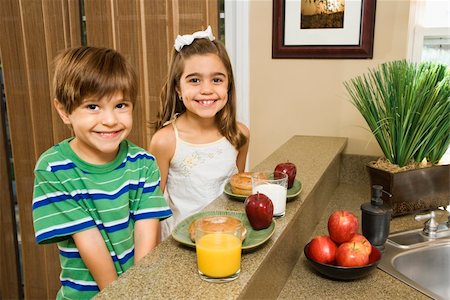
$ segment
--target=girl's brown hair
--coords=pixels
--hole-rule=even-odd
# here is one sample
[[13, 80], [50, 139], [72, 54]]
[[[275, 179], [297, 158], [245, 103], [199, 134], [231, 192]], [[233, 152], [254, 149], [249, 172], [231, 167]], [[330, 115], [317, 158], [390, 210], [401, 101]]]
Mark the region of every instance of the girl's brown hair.
[[123, 96], [135, 104], [137, 95], [137, 78], [134, 69], [122, 55], [113, 49], [90, 47], [79, 47], [66, 50], [57, 57], [55, 61], [55, 69], [53, 83], [54, 97], [63, 105], [66, 112], [70, 113], [82, 103], [82, 101], [88, 97], [95, 97], [102, 98], [106, 96], [111, 96], [117, 92], [122, 92]]
[[174, 118], [175, 114], [185, 112], [186, 108], [183, 103], [178, 99], [177, 88], [180, 84], [180, 79], [184, 69], [184, 61], [194, 55], [214, 54], [218, 56], [224, 65], [227, 71], [228, 81], [228, 100], [224, 108], [217, 113], [215, 117], [219, 132], [228, 139], [233, 146], [238, 149], [246, 143], [247, 137], [239, 130], [236, 120], [236, 99], [235, 84], [230, 60], [226, 50], [223, 44], [217, 40], [211, 41], [202, 37], [202, 39], [196, 39], [189, 45], [184, 47], [178, 52], [173, 48], [172, 55], [168, 78], [162, 90], [160, 101], [160, 109], [154, 127], [157, 130], [163, 127], [166, 122]]

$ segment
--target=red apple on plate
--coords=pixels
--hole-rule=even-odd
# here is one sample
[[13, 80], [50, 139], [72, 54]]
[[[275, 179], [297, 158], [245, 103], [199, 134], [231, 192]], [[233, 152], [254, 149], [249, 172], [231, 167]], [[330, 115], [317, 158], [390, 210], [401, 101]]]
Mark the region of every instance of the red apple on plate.
[[274, 172], [279, 172], [287, 174], [288, 178], [288, 189], [292, 188], [292, 187], [294, 183], [297, 171], [296, 165], [290, 162], [283, 162], [285, 163], [280, 163], [275, 167]]
[[360, 242], [348, 242], [341, 244], [338, 248], [336, 252], [336, 261], [337, 265], [347, 267], [355, 267], [367, 265], [369, 262], [369, 255], [366, 250], [364, 245]]
[[350, 240], [350, 242], [360, 242], [362, 245], [364, 249], [367, 253], [369, 256], [372, 250], [372, 246], [370, 242], [362, 235], [358, 233], [356, 233]]
[[329, 236], [317, 236], [310, 241], [308, 248], [308, 256], [315, 261], [326, 264], [330, 264], [334, 262], [337, 249], [336, 244], [331, 240]]
[[350, 241], [351, 238], [357, 233], [359, 225], [357, 217], [352, 213], [348, 211], [343, 210], [334, 211], [330, 216], [328, 220], [328, 231], [331, 239], [338, 244]]
[[264, 194], [260, 193], [249, 195], [244, 202], [246, 214], [253, 229], [258, 230], [268, 228], [272, 222], [274, 208], [271, 199]]

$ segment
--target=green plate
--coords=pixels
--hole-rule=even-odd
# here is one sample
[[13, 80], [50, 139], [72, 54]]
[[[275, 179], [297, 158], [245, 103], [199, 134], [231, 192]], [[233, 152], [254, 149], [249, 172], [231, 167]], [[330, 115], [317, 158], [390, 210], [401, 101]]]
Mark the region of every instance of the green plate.
[[[301, 182], [296, 179], [295, 178], [293, 186], [289, 189], [287, 191], [287, 200], [288, 202], [292, 200], [294, 198], [299, 195], [302, 189], [302, 185]], [[234, 194], [231, 189], [231, 186], [229, 182], [227, 182], [224, 188], [224, 193], [231, 198], [234, 199], [238, 200], [243, 201], [245, 200], [247, 196], [238, 194]]]
[[243, 242], [242, 249], [247, 250], [255, 248], [260, 245], [266, 242], [273, 235], [275, 228], [275, 223], [273, 219], [271, 224], [268, 228], [260, 230], [254, 230], [251, 226], [247, 217], [245, 213], [241, 212], [231, 211], [203, 211], [186, 218], [180, 222], [175, 228], [172, 233], [172, 237], [178, 242], [191, 247], [195, 247], [195, 243], [190, 239], [189, 232], [189, 226], [193, 221], [206, 216], [219, 215], [224, 215], [236, 217], [242, 221], [247, 230], [247, 236]]

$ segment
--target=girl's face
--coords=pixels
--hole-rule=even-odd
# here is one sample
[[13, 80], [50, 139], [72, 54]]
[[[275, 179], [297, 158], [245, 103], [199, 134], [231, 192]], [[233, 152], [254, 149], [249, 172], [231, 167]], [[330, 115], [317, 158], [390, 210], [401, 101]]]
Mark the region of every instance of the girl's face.
[[194, 55], [184, 61], [184, 71], [181, 76], [179, 88], [176, 90], [182, 98], [188, 114], [202, 118], [208, 119], [212, 118], [226, 105], [228, 98], [228, 77], [226, 68], [218, 56], [214, 54], [208, 54], [204, 55]]
[[133, 104], [128, 100], [123, 98], [122, 92], [118, 92], [111, 97], [104, 97], [100, 99], [94, 98], [90, 98], [84, 99], [80, 106], [74, 109], [70, 114], [66, 113], [62, 106], [59, 102], [55, 101], [55, 106], [64, 123], [70, 125], [74, 133], [75, 137], [70, 143], [72, 150], [82, 159], [87, 162], [94, 164], [104, 164], [113, 160], [116, 156], [121, 142], [127, 137], [131, 130], [132, 126], [132, 116]]

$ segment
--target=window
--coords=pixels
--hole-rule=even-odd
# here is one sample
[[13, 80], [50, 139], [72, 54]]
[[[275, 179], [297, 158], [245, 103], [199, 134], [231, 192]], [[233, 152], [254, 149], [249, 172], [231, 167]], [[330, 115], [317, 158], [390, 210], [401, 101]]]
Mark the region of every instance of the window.
[[443, 27], [432, 28], [428, 27], [416, 26], [415, 30], [414, 37], [413, 53], [412, 60], [417, 62], [422, 61], [433, 61], [445, 64], [450, 66], [450, 29]]
[[[445, 64], [450, 66], [450, 5], [448, 0], [425, 0], [416, 2], [415, 13], [411, 22], [413, 25], [411, 29], [412, 43], [410, 59], [415, 62], [426, 61], [433, 61]], [[440, 162], [442, 164], [450, 164], [450, 145]]]
[[415, 15], [413, 12], [412, 29], [412, 45], [411, 60], [416, 62], [421, 61], [434, 61], [446, 64], [450, 66], [450, 6], [447, 0], [426, 0], [416, 2], [415, 11]]

